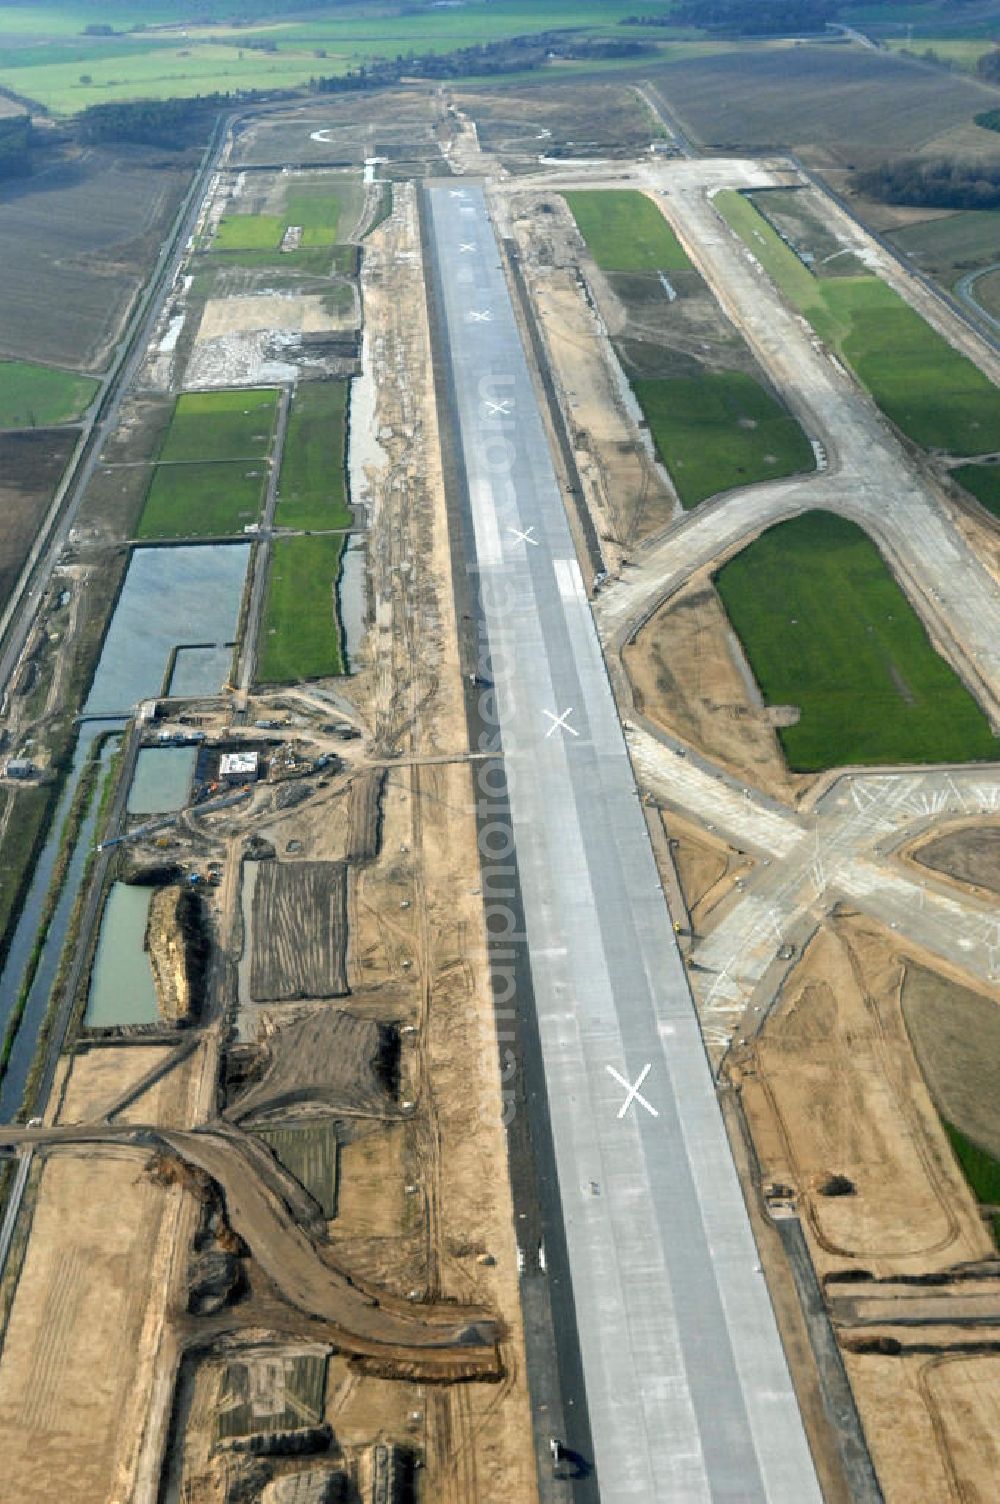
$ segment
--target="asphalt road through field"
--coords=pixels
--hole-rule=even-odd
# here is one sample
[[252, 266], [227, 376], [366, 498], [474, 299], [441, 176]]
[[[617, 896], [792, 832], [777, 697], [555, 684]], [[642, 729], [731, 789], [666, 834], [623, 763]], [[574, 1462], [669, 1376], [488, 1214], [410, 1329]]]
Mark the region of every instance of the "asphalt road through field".
[[598, 1482], [602, 1500], [818, 1502], [819, 1491], [666, 906], [492, 229], [480, 189], [436, 186], [429, 190], [431, 238], [440, 269], [443, 326], [451, 362], [476, 547], [479, 595], [488, 631], [509, 801]]

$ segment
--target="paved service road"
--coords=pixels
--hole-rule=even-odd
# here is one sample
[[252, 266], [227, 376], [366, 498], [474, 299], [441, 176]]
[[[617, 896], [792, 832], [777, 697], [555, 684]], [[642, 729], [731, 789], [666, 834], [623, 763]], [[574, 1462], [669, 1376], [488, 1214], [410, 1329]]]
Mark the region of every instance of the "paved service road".
[[[438, 262], [477, 558], [481, 604], [489, 639], [524, 911], [597, 1474], [602, 1501], [819, 1502], [820, 1494], [650, 846], [646, 827], [484, 199], [479, 188], [431, 187], [430, 233]], [[641, 1100], [628, 1092], [642, 1075]]]

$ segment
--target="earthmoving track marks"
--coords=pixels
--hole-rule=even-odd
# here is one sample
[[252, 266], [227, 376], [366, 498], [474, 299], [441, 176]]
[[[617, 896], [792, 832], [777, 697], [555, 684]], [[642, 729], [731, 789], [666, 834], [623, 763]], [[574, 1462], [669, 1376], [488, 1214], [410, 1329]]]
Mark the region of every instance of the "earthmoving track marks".
[[342, 996], [349, 992], [346, 975], [346, 867], [339, 862], [262, 862], [253, 897], [253, 937], [249, 987], [250, 995], [257, 1001], [279, 1001], [300, 998]]
[[[243, 1240], [284, 1301], [302, 1314], [322, 1320], [337, 1329], [337, 1341], [347, 1352], [385, 1364], [387, 1372], [396, 1372], [400, 1364], [428, 1379], [462, 1376], [495, 1377], [500, 1373], [497, 1326], [486, 1312], [457, 1306], [414, 1306], [387, 1293], [364, 1290], [334, 1264], [330, 1249], [309, 1235], [300, 1223], [304, 1206], [289, 1206], [286, 1194], [294, 1185], [262, 1147], [247, 1146], [241, 1136], [217, 1132], [162, 1132], [160, 1138], [179, 1158], [203, 1170], [222, 1190], [231, 1227]], [[297, 1186], [293, 1192], [296, 1203], [304, 1200]], [[263, 1174], [263, 1160], [270, 1162]]]
[[59, 1256], [54, 1277], [50, 1285], [51, 1299], [38, 1341], [32, 1353], [31, 1370], [23, 1390], [24, 1398], [20, 1411], [20, 1423], [33, 1432], [45, 1432], [58, 1424], [58, 1415], [52, 1410], [59, 1388], [59, 1370], [62, 1362], [64, 1346], [73, 1329], [78, 1311], [87, 1294], [83, 1255], [77, 1247]]
[[[919, 1115], [911, 1109], [910, 1095], [892, 1067], [901, 1055], [893, 1047], [880, 1004], [868, 988], [862, 964], [854, 946], [845, 938], [845, 949], [857, 988], [872, 1026], [873, 1048], [879, 1059], [881, 1075], [897, 1101], [901, 1118], [907, 1125], [909, 1139], [945, 1221], [947, 1232], [934, 1244], [928, 1245], [924, 1251], [928, 1254], [938, 1253], [961, 1237], [961, 1226], [954, 1212], [947, 1186], [943, 1184], [938, 1166], [930, 1152]], [[901, 997], [904, 969], [900, 964], [897, 981], [893, 989], [895, 1020], [904, 1044], [908, 1043], [901, 1007]], [[913, 1062], [919, 1080], [919, 1069]]]
[[[207, 1175], [220, 1189], [230, 1227], [244, 1242], [279, 1299], [271, 1300], [267, 1324], [276, 1329], [331, 1342], [378, 1374], [451, 1383], [459, 1379], [496, 1380], [503, 1374], [498, 1345], [503, 1331], [489, 1311], [456, 1304], [413, 1304], [382, 1290], [361, 1285], [336, 1264], [334, 1250], [323, 1241], [323, 1214], [293, 1179], [284, 1172], [264, 1146], [218, 1123], [213, 1129], [195, 1130], [84, 1125], [50, 1128], [0, 1128], [0, 1143], [35, 1142], [54, 1150], [60, 1146], [118, 1146], [128, 1152], [165, 1151]], [[194, 1325], [190, 1339], [201, 1346], [219, 1332], [243, 1330], [250, 1323], [244, 1310]], [[305, 1230], [303, 1222], [316, 1229], [315, 1237]]]
[[344, 860], [350, 867], [376, 860], [381, 846], [382, 816], [382, 803], [387, 771], [383, 768], [370, 768], [359, 772], [350, 783], [347, 842]]
[[400, 1113], [385, 1087], [379, 1069], [381, 1052], [387, 1041], [379, 1024], [324, 1004], [309, 1012], [279, 1024], [278, 1029], [264, 1040], [266, 1063], [263, 1076], [244, 1090], [222, 1114], [227, 1120], [238, 1122], [308, 1102], [313, 1108], [324, 1107], [337, 1114], [395, 1118]]

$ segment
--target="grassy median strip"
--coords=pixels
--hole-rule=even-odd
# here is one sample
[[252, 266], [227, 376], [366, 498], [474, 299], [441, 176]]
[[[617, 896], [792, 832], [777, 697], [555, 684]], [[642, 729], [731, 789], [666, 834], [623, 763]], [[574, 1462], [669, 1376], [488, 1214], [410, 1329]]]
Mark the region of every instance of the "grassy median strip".
[[595, 261], [605, 271], [622, 272], [686, 270], [691, 264], [676, 236], [654, 203], [643, 194], [634, 190], [583, 190], [567, 192], [564, 196]]
[[273, 543], [261, 631], [256, 678], [262, 683], [289, 683], [343, 673], [343, 663], [336, 609], [336, 585], [346, 536], [332, 536], [281, 538]]
[[0, 428], [26, 428], [43, 427], [75, 421], [80, 418], [94, 396], [98, 383], [95, 379], [55, 368], [18, 360], [0, 360]]
[[292, 403], [286, 434], [279, 483], [279, 499], [275, 516], [277, 526], [297, 529], [331, 529], [351, 526], [352, 514], [347, 502], [345, 468], [347, 382], [337, 379], [298, 383]]
[[814, 511], [769, 529], [720, 570], [715, 583], [768, 705], [797, 707], [798, 723], [781, 727], [778, 733], [790, 767], [804, 773], [849, 764], [960, 762], [995, 759], [1000, 749], [985, 715], [952, 669], [934, 650], [921, 623], [874, 546], [859, 527], [831, 514]]
[[740, 235], [772, 279], [827, 343], [839, 352], [887, 415], [915, 443], [957, 454], [973, 455], [1000, 450], [1000, 406], [994, 386], [974, 364], [951, 347], [914, 309], [880, 278], [870, 275], [823, 280], [817, 279], [745, 197], [733, 189], [717, 193], [714, 202], [732, 228]]
[[697, 378], [636, 380], [632, 388], [641, 406], [659, 454], [670, 473], [683, 506], [689, 509], [716, 492], [813, 469], [815, 462], [813, 450], [797, 422], [750, 376], [739, 372], [707, 373]]

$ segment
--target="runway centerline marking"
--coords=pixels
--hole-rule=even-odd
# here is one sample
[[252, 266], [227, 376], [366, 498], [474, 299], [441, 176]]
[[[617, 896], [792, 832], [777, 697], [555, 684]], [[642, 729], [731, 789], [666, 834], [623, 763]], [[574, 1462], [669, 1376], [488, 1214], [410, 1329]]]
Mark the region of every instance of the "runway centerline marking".
[[543, 714], [553, 722], [545, 734], [546, 740], [558, 729], [568, 732], [572, 735], [578, 737], [580, 733], [567, 723], [567, 718], [572, 712], [573, 707], [569, 707], [559, 715], [544, 709]]
[[531, 535], [534, 533], [534, 525], [530, 525], [524, 532], [511, 526], [508, 530], [516, 540], [535, 546], [540, 546], [540, 542]]
[[633, 1085], [611, 1065], [606, 1066], [607, 1071], [621, 1086], [625, 1087], [628, 1094], [617, 1114], [618, 1119], [623, 1119], [633, 1101], [637, 1102], [654, 1117], [658, 1117], [658, 1110], [642, 1095], [640, 1090], [652, 1067], [651, 1063], [646, 1063]]

